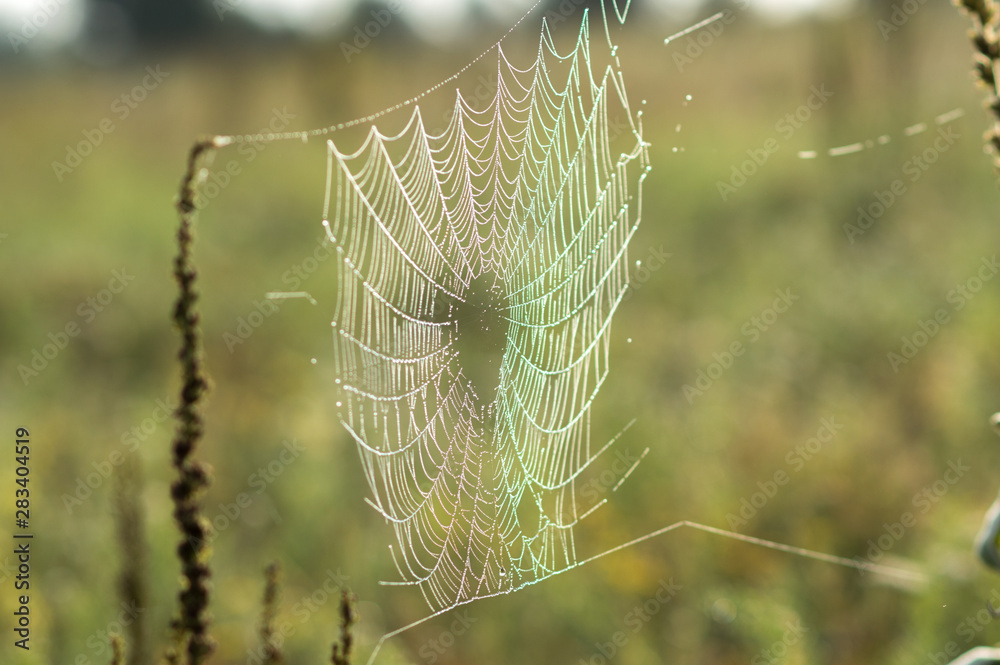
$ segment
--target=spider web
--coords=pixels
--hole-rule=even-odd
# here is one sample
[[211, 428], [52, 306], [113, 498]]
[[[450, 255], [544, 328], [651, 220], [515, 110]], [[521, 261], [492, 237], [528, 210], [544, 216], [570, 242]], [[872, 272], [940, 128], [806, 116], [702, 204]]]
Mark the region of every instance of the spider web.
[[[535, 61], [519, 70], [497, 46], [497, 93], [485, 109], [477, 110], [458, 91], [450, 122], [441, 133], [429, 133], [417, 105], [404, 129], [391, 137], [372, 125], [363, 146], [348, 154], [329, 141], [324, 227], [338, 254], [339, 295], [333, 323], [341, 421], [356, 443], [374, 507], [394, 529], [393, 559], [404, 584], [418, 586], [432, 611], [525, 587], [577, 564], [574, 528], [593, 506], [581, 506], [575, 493], [575, 479], [613, 440], [593, 451], [590, 440], [590, 408], [607, 375], [611, 322], [627, 286], [627, 246], [640, 221], [642, 182], [649, 169], [639, 118], [632, 115], [616, 59], [599, 72], [593, 68], [587, 11], [574, 47], [561, 54], [544, 22]], [[617, 146], [608, 119], [630, 118], [624, 148]], [[501, 340], [495, 349], [481, 349], [490, 326]]]
[[[562, 50], [545, 20], [534, 59], [520, 68], [504, 52], [504, 41], [541, 3], [537, 3], [490, 49], [427, 91], [370, 115], [321, 129], [213, 138], [213, 146], [323, 137], [354, 126], [369, 129], [360, 147], [350, 152], [327, 139], [327, 170], [322, 222], [328, 244], [335, 248], [338, 292], [332, 323], [338, 416], [356, 445], [371, 495], [366, 500], [394, 529], [395, 545], [389, 545], [400, 579], [383, 584], [418, 587], [431, 610], [428, 616], [381, 636], [367, 662], [372, 663], [386, 640], [459, 605], [511, 592], [672, 531], [688, 528], [826, 563], [912, 580], [924, 580], [923, 573], [841, 557], [682, 520], [585, 558], [578, 557], [574, 533], [579, 523], [608, 500], [582, 506], [575, 489], [578, 478], [622, 433], [596, 447], [591, 444], [590, 410], [608, 374], [611, 323], [628, 287], [628, 245], [641, 220], [642, 184], [650, 169], [641, 111], [632, 112], [609, 23], [624, 23], [630, 3], [601, 2], [605, 42], [592, 48], [589, 11], [585, 10], [574, 44]], [[496, 50], [496, 94], [483, 110], [456, 90], [450, 119], [443, 131], [428, 130], [418, 102], [439, 91]], [[408, 107], [411, 114], [398, 134], [381, 133], [375, 121]], [[722, 18], [720, 13], [670, 37], [666, 42]], [[611, 489], [617, 491], [648, 452], [647, 448]], [[271, 297], [310, 297], [305, 292], [267, 294]]]

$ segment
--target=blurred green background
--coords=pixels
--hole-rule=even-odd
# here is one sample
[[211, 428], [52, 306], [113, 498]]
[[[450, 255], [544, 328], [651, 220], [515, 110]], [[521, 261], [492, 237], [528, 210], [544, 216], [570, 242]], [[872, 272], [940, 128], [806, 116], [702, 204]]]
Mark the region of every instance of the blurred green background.
[[[679, 17], [637, 3], [619, 44], [633, 107], [642, 106], [654, 169], [645, 184], [644, 218], [629, 255], [650, 265], [659, 251], [671, 255], [655, 272], [632, 272], [635, 290], [614, 321], [611, 375], [594, 408], [593, 441], [602, 442], [636, 419], [617, 447], [626, 455], [651, 450], [631, 478], [579, 529], [577, 550], [585, 557], [685, 518], [727, 529], [745, 501], [763, 503], [735, 527], [746, 534], [843, 556], [865, 558], [880, 536], [889, 544], [879, 562], [923, 570], [931, 580], [913, 585], [681, 529], [510, 596], [482, 601], [425, 623], [386, 643], [378, 663], [603, 663], [797, 663], [935, 663], [931, 654], [997, 641], [996, 623], [983, 620], [985, 601], [1000, 585], [970, 553], [973, 538], [996, 489], [1000, 447], [986, 420], [1000, 408], [1000, 280], [985, 279], [971, 298], [956, 294], [995, 254], [999, 238], [997, 185], [980, 139], [988, 121], [971, 81], [967, 20], [945, 2], [927, 2], [891, 33], [892, 3], [853, 4], [832, 15], [775, 20], [720, 3]], [[508, 28], [481, 15], [446, 42], [424, 42], [398, 21], [348, 62], [341, 44], [374, 6], [361, 7], [332, 33], [301, 38], [288, 31], [263, 33], [234, 15], [219, 33], [210, 2], [206, 27], [160, 19], [163, 34], [135, 29], [132, 43], [98, 57], [70, 46], [7, 54], [1, 61], [0, 214], [0, 418], [7, 436], [0, 515], [13, 529], [14, 429], [31, 430], [32, 549], [31, 652], [12, 648], [13, 579], [2, 572], [0, 662], [75, 665], [109, 662], [106, 632], [123, 619], [116, 584], [123, 557], [117, 543], [111, 473], [133, 458], [141, 463], [149, 552], [150, 604], [142, 611], [157, 658], [173, 608], [179, 570], [168, 494], [170, 423], [159, 418], [178, 390], [177, 337], [170, 325], [176, 194], [190, 144], [201, 134], [254, 132], [290, 115], [288, 129], [321, 127], [376, 111], [438, 83], [495, 41]], [[237, 346], [229, 339], [271, 291], [288, 289], [285, 273], [303, 265], [320, 236], [326, 150], [318, 141], [221, 150], [213, 165], [216, 183], [232, 161], [239, 171], [207, 204], [199, 217], [197, 246], [206, 364], [213, 380], [201, 457], [216, 469], [205, 512], [225, 526], [214, 540], [213, 634], [220, 643], [213, 663], [253, 662], [265, 564], [281, 561], [287, 663], [322, 663], [337, 632], [338, 608], [323, 589], [327, 579], [345, 580], [359, 597], [358, 660], [362, 663], [380, 635], [426, 615], [420, 595], [377, 583], [396, 576], [387, 548], [393, 533], [363, 501], [367, 491], [353, 444], [335, 421], [328, 309], [288, 300]], [[665, 47], [663, 38], [727, 6], [735, 18], [692, 59], [686, 36]], [[772, 138], [779, 149], [724, 201], [717, 184]], [[939, 311], [948, 318], [912, 359], [894, 368], [888, 357]], [[517, 62], [530, 63], [541, 16], [555, 4], [530, 15], [506, 46]], [[845, 230], [899, 179], [906, 190], [863, 233], [850, 238]], [[745, 349], [702, 395], [688, 399], [684, 392], [737, 340]], [[52, 167], [107, 119], [115, 127], [68, 173]], [[814, 85], [834, 94], [790, 135], [780, 121], [806, 103]], [[337, 290], [332, 266], [322, 266], [300, 287], [328, 304]], [[35, 376], [21, 370], [71, 323], [80, 327]], [[603, 496], [616, 481], [610, 459], [581, 482]], [[650, 616], [635, 614], [670, 579], [683, 588]], [[947, 125], [958, 139], [942, 151], [934, 118], [957, 107], [966, 113]], [[807, 460], [796, 450], [821, 433], [825, 418], [843, 426]], [[473, 92], [493, 68], [488, 59], [449, 86]], [[826, 149], [886, 135], [891, 142], [832, 159]], [[148, 67], [167, 75], [131, 107], [121, 98], [150, 75]], [[779, 289], [799, 297], [786, 313], [768, 315]], [[765, 503], [754, 497], [781, 471], [787, 479]], [[428, 98], [428, 114], [439, 118], [453, 97]], [[278, 463], [286, 440], [302, 447], [291, 463]], [[956, 462], [969, 467], [955, 483], [941, 482]], [[576, 9], [556, 30], [574, 31], [581, 13]], [[936, 159], [925, 171], [912, 160], [926, 151]], [[893, 526], [909, 511], [916, 521], [901, 533]], [[905, 129], [923, 121], [930, 129], [907, 137]], [[611, 647], [616, 631], [628, 633], [627, 644]], [[798, 159], [799, 150], [818, 150], [817, 159]], [[241, 492], [252, 499], [233, 513]]]

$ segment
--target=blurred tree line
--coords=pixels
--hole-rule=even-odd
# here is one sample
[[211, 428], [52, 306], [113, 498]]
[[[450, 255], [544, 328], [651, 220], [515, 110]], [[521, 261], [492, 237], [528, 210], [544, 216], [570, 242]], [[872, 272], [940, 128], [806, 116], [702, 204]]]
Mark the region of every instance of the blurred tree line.
[[[90, 53], [96, 50], [119, 54], [188, 47], [207, 42], [280, 41], [295, 41], [302, 35], [294, 29], [260, 25], [249, 18], [241, 9], [242, 0], [83, 0], [83, 21], [73, 51]], [[391, 3], [380, 0], [355, 0], [347, 18], [329, 26], [330, 39], [341, 39], [352, 34], [354, 28], [372, 20], [372, 14], [386, 9]], [[481, 2], [470, 1], [469, 22], [473, 29], [496, 23], [496, 19]], [[600, 0], [543, 0], [541, 12], [557, 11], [569, 3], [575, 8], [586, 6], [600, 8]], [[386, 32], [400, 39], [412, 38], [412, 30], [404, 20], [385, 26]], [[0, 55], [9, 56], [18, 51], [5, 42], [0, 49]], [[395, 8], [406, 0], [395, 0], [392, 4]]]

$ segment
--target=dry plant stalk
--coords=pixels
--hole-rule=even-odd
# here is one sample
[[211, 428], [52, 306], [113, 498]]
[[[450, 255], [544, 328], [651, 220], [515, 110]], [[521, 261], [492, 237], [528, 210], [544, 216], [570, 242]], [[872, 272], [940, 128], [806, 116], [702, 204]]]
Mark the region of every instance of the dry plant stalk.
[[[220, 144], [214, 139], [205, 139], [196, 143], [191, 149], [177, 204], [180, 220], [178, 232], [178, 253], [174, 262], [174, 275], [179, 287], [179, 295], [173, 310], [173, 319], [181, 334], [182, 342], [178, 357], [182, 370], [181, 403], [175, 413], [178, 423], [172, 449], [172, 463], [179, 476], [171, 487], [175, 519], [183, 535], [176, 552], [181, 560], [184, 583], [178, 597], [178, 616], [172, 621], [173, 645], [164, 656], [168, 665], [201, 665], [214, 650], [215, 644], [208, 632], [209, 574], [207, 537], [210, 526], [201, 509], [200, 498], [211, 481], [210, 468], [192, 457], [204, 431], [201, 402], [208, 385], [201, 358], [201, 338], [195, 286], [197, 274], [192, 261], [193, 223], [196, 211], [195, 194], [203, 162], [209, 161]], [[266, 665], [278, 665], [282, 660], [282, 653], [275, 639], [275, 625], [279, 568], [275, 562], [266, 568], [266, 584], [260, 633]], [[339, 640], [333, 644], [332, 664], [349, 665], [353, 644], [352, 626], [357, 620], [353, 595], [344, 590], [341, 599], [341, 632]], [[116, 656], [115, 665], [121, 665], [123, 652]]]
[[214, 642], [208, 632], [209, 576], [208, 523], [201, 510], [199, 498], [210, 483], [210, 472], [207, 466], [193, 459], [194, 451], [203, 434], [201, 403], [207, 384], [201, 361], [201, 344], [195, 285], [197, 274], [192, 262], [193, 220], [196, 210], [194, 196], [202, 159], [212, 154], [217, 145], [212, 139], [196, 142], [190, 152], [177, 206], [180, 216], [178, 235], [178, 254], [174, 262], [174, 275], [180, 290], [172, 317], [182, 336], [182, 345], [178, 356], [182, 370], [180, 405], [175, 413], [178, 423], [173, 445], [173, 465], [179, 475], [171, 487], [175, 519], [182, 533], [182, 539], [176, 551], [181, 561], [184, 584], [178, 596], [179, 613], [172, 623], [174, 635], [174, 648], [167, 656], [169, 662], [177, 664], [186, 652], [186, 665], [199, 665], [214, 651]]
[[145, 518], [141, 502], [142, 477], [139, 462], [133, 457], [128, 459], [117, 478], [115, 497], [117, 516], [119, 546], [124, 560], [119, 580], [119, 591], [123, 602], [135, 612], [134, 620], [127, 626], [129, 649], [128, 665], [148, 665], [148, 649], [147, 628], [143, 613], [148, 604], [147, 553], [146, 549]]
[[995, 117], [993, 125], [984, 136], [988, 152], [993, 154], [994, 167], [1000, 174], [1000, 88], [998, 84], [1000, 80], [1000, 7], [995, 0], [955, 0], [955, 4], [972, 17], [973, 25], [970, 37], [976, 52], [974, 58], [974, 71], [978, 81], [990, 91], [985, 104]]
[[280, 569], [278, 563], [272, 563], [265, 569], [266, 582], [260, 631], [260, 635], [264, 656], [264, 665], [276, 665], [282, 661], [282, 653], [279, 645], [275, 640], [275, 630], [274, 625], [277, 609], [277, 600], [279, 587], [278, 580]]
[[117, 634], [112, 634], [110, 638], [112, 653], [111, 665], [125, 665], [124, 652], [124, 641], [121, 635]]
[[357, 622], [357, 615], [354, 609], [355, 599], [352, 593], [346, 590], [342, 592], [340, 608], [341, 614], [341, 632], [339, 641], [333, 644], [331, 661], [333, 665], [349, 665], [353, 643], [352, 625]]

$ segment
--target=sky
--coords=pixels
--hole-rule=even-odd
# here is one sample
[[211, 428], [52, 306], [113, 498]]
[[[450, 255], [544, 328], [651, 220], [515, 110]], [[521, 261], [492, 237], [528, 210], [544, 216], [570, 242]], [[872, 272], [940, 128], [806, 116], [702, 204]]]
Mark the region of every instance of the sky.
[[[33, 48], [53, 47], [71, 40], [83, 23], [85, 12], [85, 0], [0, 0], [0, 32], [10, 42], [12, 34], [31, 34], [29, 42]], [[389, 6], [398, 6], [402, 15], [418, 34], [431, 41], [447, 40], [459, 30], [465, 18], [475, 6], [495, 15], [500, 21], [512, 21], [524, 13], [536, 0], [392, 0]], [[340, 22], [348, 20], [355, 0], [215, 0], [226, 3], [259, 23], [314, 32], [336, 27]], [[812, 12], [834, 12], [850, 4], [851, 0], [744, 0], [757, 12], [784, 21]], [[699, 15], [700, 0], [645, 0], [667, 14], [695, 21], [705, 17]], [[25, 21], [33, 23], [38, 33], [33, 33]], [[743, 0], [736, 0], [738, 7]]]

